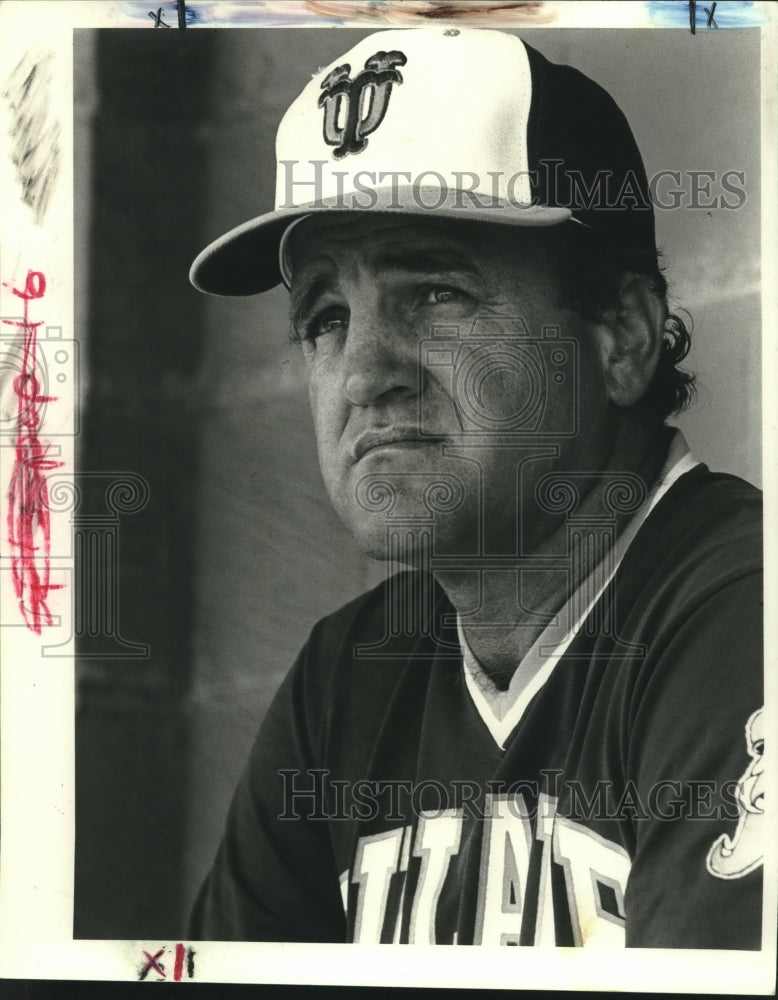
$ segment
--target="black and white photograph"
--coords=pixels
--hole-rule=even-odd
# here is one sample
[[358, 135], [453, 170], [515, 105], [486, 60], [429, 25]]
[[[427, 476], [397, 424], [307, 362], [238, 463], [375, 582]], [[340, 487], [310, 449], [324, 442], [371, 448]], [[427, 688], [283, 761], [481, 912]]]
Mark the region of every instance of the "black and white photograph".
[[3, 846], [0, 885], [2, 975], [129, 980], [516, 988], [515, 961], [527, 987], [691, 992], [740, 983], [752, 994], [773, 990], [776, 917], [775, 817], [765, 745], [775, 732], [774, 420], [776, 231], [774, 67], [777, 22], [769, 4], [367, 3], [223, 4], [174, 2], [152, 9], [137, 3], [74, 4], [70, 23], [31, 38], [7, 8], [55, 6], [5, 4], [2, 198], [13, 224], [2, 238], [2, 680]]

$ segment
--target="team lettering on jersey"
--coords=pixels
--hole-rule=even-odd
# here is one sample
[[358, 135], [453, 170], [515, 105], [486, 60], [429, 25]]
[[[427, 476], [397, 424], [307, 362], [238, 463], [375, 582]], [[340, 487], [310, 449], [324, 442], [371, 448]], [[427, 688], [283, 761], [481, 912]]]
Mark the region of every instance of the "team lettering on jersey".
[[[556, 814], [557, 798], [541, 793], [534, 821], [521, 794], [491, 797], [483, 828], [473, 944], [488, 944], [552, 946], [559, 944], [552, 886], [552, 866], [563, 871], [568, 915], [575, 945], [618, 947], [625, 945], [624, 896], [631, 863], [626, 850], [579, 823]], [[464, 815], [462, 809], [449, 809], [439, 813], [421, 814], [416, 826], [403, 826], [359, 839], [351, 871], [341, 874], [341, 890], [346, 913], [350, 902], [354, 909], [353, 942], [437, 944], [438, 905], [451, 864], [463, 845]], [[418, 859], [418, 877], [411, 887], [407, 876], [412, 859]], [[535, 919], [531, 939], [527, 942], [526, 913]], [[537, 857], [540, 853], [539, 871], [530, 876], [531, 856]]]

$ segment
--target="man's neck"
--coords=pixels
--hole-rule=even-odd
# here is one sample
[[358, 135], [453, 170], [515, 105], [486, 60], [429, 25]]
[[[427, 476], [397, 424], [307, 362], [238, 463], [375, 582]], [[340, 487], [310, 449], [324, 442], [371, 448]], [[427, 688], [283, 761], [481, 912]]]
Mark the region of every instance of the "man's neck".
[[[626, 420], [607, 460], [576, 508], [576, 521], [594, 523], [608, 516], [612, 532], [570, 532], [567, 517], [562, 515], [540, 544], [522, 559], [518, 557], [511, 571], [435, 574], [457, 612], [463, 616], [462, 626], [469, 648], [483, 669], [500, 689], [506, 689], [518, 665], [552, 619], [605, 556], [606, 550], [632, 518], [634, 511], [614, 512], [606, 497], [606, 487], [619, 475], [629, 474], [642, 480], [647, 494], [660, 473], [666, 457], [671, 433], [665, 428], [648, 432]], [[541, 559], [545, 556], [551, 557], [544, 568]], [[481, 609], [478, 615], [472, 616], [473, 609]]]

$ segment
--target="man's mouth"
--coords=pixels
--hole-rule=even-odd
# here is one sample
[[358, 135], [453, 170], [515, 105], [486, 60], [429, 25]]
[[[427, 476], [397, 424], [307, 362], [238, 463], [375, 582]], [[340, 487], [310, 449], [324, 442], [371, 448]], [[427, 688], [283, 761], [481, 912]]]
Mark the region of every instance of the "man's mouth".
[[366, 431], [359, 435], [353, 445], [351, 450], [354, 462], [357, 462], [370, 452], [394, 447], [408, 449], [439, 444], [445, 439], [441, 436], [436, 436], [428, 434], [423, 434], [416, 428], [389, 427]]

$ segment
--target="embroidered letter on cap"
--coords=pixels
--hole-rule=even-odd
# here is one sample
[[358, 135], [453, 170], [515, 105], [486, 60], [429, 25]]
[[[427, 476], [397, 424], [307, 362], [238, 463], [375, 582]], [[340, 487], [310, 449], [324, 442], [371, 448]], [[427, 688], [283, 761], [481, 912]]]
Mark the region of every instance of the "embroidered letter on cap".
[[323, 136], [326, 143], [336, 147], [333, 155], [337, 160], [351, 153], [358, 153], [367, 146], [367, 137], [377, 129], [386, 114], [393, 83], [399, 84], [403, 82], [401, 74], [395, 67], [406, 65], [406, 55], [396, 50], [388, 53], [381, 51], [366, 60], [364, 69], [352, 80], [349, 76], [351, 66], [347, 62], [335, 68], [325, 79], [321, 86], [323, 91], [317, 105], [324, 108]]

